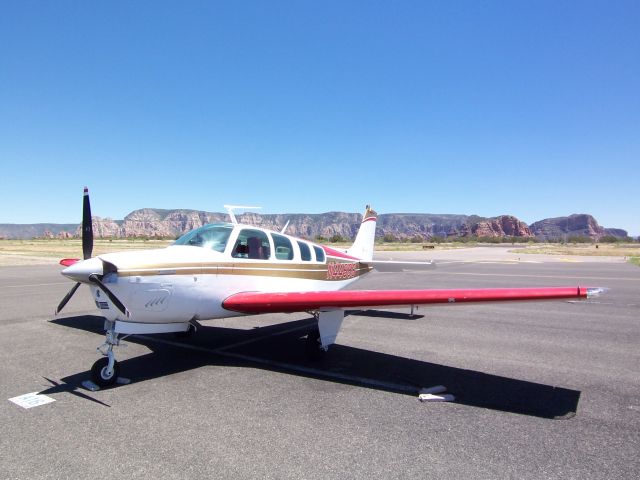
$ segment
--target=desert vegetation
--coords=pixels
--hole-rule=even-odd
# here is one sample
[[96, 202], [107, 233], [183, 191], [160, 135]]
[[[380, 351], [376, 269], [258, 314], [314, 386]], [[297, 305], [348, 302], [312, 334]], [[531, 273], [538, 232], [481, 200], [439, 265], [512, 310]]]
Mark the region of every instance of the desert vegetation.
[[[513, 246], [513, 252], [519, 254], [583, 255], [592, 256], [616, 256], [627, 257], [631, 263], [640, 264], [640, 244], [636, 241], [624, 242], [617, 239], [602, 239], [597, 243], [580, 239], [574, 239], [561, 242], [542, 242], [531, 238], [511, 237], [467, 237], [451, 239], [436, 237], [426, 240], [419, 236], [399, 239], [388, 233], [376, 240], [376, 251], [419, 251], [425, 249], [445, 249], [468, 248], [478, 246]], [[62, 258], [81, 258], [82, 247], [80, 238], [63, 239], [0, 240], [0, 265], [43, 264], [49, 263], [55, 264]], [[174, 239], [141, 238], [111, 239], [96, 238], [94, 245], [94, 255], [120, 251], [162, 248], [172, 244]], [[329, 238], [317, 237], [313, 239], [317, 242], [343, 248], [350, 246], [353, 240], [339, 235], [334, 235]]]

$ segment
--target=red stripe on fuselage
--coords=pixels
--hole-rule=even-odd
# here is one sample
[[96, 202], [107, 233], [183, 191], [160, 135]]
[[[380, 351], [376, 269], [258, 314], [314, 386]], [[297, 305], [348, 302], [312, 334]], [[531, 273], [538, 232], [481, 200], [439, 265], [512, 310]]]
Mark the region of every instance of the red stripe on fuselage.
[[326, 255], [334, 257], [347, 259], [357, 261], [361, 260], [357, 258], [331, 248], [326, 246], [322, 246], [326, 254]]

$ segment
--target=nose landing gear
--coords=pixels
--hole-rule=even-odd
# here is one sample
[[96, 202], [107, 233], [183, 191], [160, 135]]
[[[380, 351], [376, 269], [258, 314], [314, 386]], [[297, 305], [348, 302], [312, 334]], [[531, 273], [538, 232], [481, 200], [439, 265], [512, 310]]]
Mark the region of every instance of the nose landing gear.
[[106, 333], [106, 338], [104, 343], [97, 349], [104, 357], [95, 362], [91, 369], [91, 380], [97, 385], [101, 387], [111, 386], [117, 381], [120, 369], [115, 357], [112, 347], [120, 345], [120, 341], [114, 327], [115, 322], [105, 321]]

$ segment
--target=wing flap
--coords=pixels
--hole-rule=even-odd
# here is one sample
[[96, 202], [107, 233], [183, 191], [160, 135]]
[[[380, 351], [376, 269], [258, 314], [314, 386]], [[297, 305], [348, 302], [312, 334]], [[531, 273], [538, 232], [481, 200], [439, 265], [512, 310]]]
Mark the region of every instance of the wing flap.
[[225, 299], [222, 304], [225, 309], [243, 313], [286, 313], [328, 309], [341, 309], [371, 307], [482, 302], [520, 301], [587, 298], [597, 289], [582, 287], [540, 287], [533, 288], [454, 289], [434, 290], [357, 290], [265, 293], [261, 292], [246, 292], [234, 294]]

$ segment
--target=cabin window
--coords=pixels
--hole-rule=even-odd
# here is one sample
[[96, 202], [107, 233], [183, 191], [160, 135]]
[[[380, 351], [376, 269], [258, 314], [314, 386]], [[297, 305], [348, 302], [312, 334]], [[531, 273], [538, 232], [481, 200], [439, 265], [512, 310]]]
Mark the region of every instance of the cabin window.
[[309, 247], [306, 243], [299, 241], [297, 242], [299, 247], [301, 256], [301, 260], [306, 261], [311, 261], [311, 252]]
[[239, 258], [258, 259], [265, 260], [270, 258], [270, 245], [268, 237], [265, 232], [260, 230], [248, 229], [244, 229], [240, 231], [232, 252], [232, 257]]
[[277, 259], [282, 260], [293, 260], [293, 250], [292, 245], [289, 239], [285, 236], [273, 233], [272, 236], [274, 243], [275, 255]]
[[316, 260], [319, 262], [324, 262], [325, 260], [325, 255], [324, 251], [321, 247], [317, 246], [313, 246], [314, 252], [315, 250]]
[[173, 245], [179, 245], [196, 246], [206, 248], [220, 252], [224, 251], [233, 228], [231, 224], [208, 224], [187, 233], [179, 238]]

